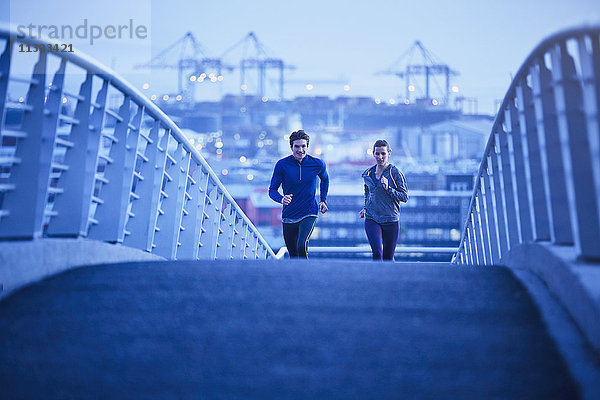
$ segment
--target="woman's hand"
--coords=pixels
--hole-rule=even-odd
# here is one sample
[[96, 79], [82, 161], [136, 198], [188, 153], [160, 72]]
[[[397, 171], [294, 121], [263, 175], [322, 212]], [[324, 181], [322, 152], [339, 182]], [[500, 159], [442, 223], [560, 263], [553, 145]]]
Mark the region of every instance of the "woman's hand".
[[360, 214], [360, 218], [364, 218], [365, 217], [366, 209], [364, 208], [360, 211], [359, 216]]
[[382, 185], [385, 190], [389, 189], [388, 188], [388, 182], [387, 178], [386, 178], [383, 176], [381, 176], [380, 180]]

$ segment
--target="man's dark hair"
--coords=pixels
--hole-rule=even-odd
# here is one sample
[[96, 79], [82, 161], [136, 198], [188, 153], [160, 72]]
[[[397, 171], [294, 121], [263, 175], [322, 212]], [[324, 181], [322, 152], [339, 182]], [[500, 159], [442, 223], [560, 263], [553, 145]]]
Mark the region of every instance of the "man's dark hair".
[[290, 141], [290, 147], [292, 147], [294, 141], [304, 139], [306, 140], [308, 146], [310, 140], [309, 135], [304, 132], [304, 130], [298, 130], [291, 133], [289, 141]]
[[374, 151], [376, 147], [387, 147], [388, 151], [391, 150], [391, 149], [387, 141], [382, 139], [376, 141], [373, 147], [373, 151]]

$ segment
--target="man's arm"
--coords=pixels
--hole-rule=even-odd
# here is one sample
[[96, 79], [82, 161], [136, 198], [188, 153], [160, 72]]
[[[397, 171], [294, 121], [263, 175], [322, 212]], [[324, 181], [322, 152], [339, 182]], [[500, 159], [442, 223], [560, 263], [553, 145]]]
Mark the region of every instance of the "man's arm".
[[327, 172], [325, 162], [321, 161], [323, 163], [321, 173], [320, 171], [319, 176], [321, 181], [320, 186], [320, 200], [319, 209], [322, 214], [328, 211], [328, 208], [326, 203], [329, 185], [329, 177]]
[[283, 179], [283, 171], [280, 164], [278, 162], [275, 166], [271, 180], [269, 188], [269, 197], [276, 202], [281, 203], [283, 197], [278, 191], [279, 187], [282, 183]]
[[329, 177], [327, 172], [325, 162], [321, 161], [323, 165], [321, 171], [318, 175], [321, 181], [320, 184], [320, 201], [326, 203], [329, 185]]

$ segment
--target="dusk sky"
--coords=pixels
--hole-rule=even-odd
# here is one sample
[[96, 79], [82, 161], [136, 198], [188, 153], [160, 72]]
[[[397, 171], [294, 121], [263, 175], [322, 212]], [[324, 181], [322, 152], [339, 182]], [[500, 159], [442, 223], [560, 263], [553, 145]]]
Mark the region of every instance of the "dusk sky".
[[[470, 1], [394, 1], [376, 0], [364, 2], [306, 0], [301, 2], [263, 1], [130, 1], [77, 2], [73, 0], [42, 1], [0, 0], [2, 20], [15, 25], [81, 25], [85, 19], [99, 26], [127, 24], [131, 18], [136, 25], [146, 25], [149, 35], [143, 40], [110, 40], [102, 38], [92, 45], [83, 39], [64, 40], [120, 73], [138, 87], [149, 82], [146, 94], [174, 93], [177, 89], [177, 75], [175, 71], [157, 71], [133, 70], [134, 65], [145, 62], [189, 31], [199, 40], [209, 57], [218, 57], [252, 30], [262, 42], [270, 57], [280, 58], [297, 69], [285, 72], [290, 81], [286, 86], [285, 96], [289, 98], [299, 95], [331, 95], [370, 96], [384, 100], [403, 98], [404, 92], [402, 81], [394, 76], [376, 75], [378, 71], [386, 70], [417, 40], [453, 69], [461, 73], [451, 82], [458, 87], [460, 95], [478, 98], [480, 112], [492, 113], [495, 101], [502, 99], [514, 73], [534, 47], [547, 36], [560, 30], [578, 25], [600, 23], [600, 6], [597, 0], [545, 1], [540, 0]], [[206, 84], [197, 87], [196, 99], [215, 99], [225, 92], [239, 93], [239, 70], [224, 74], [222, 86]], [[224, 61], [237, 64], [241, 55], [241, 47]], [[345, 93], [342, 83], [318, 84], [322, 80], [348, 81], [350, 88]], [[312, 91], [307, 91], [302, 83], [316, 80]], [[268, 78], [267, 86], [275, 86], [276, 73]], [[178, 54], [172, 52], [174, 64]]]

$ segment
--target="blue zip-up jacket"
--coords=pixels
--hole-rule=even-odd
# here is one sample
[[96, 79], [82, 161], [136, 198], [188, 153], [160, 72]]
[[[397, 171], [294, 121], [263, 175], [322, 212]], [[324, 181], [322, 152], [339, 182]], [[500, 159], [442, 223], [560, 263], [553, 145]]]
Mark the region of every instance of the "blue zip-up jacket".
[[316, 193], [317, 177], [321, 179], [320, 186], [320, 200], [326, 202], [329, 185], [329, 179], [324, 162], [318, 158], [306, 155], [302, 162], [298, 162], [291, 154], [290, 156], [280, 159], [275, 166], [269, 189], [269, 197], [278, 203], [282, 203], [283, 196], [278, 190], [281, 184], [284, 194], [293, 194], [291, 203], [287, 206], [283, 205], [282, 216], [283, 219], [298, 219], [308, 215], [318, 215], [318, 205], [315, 198]]

